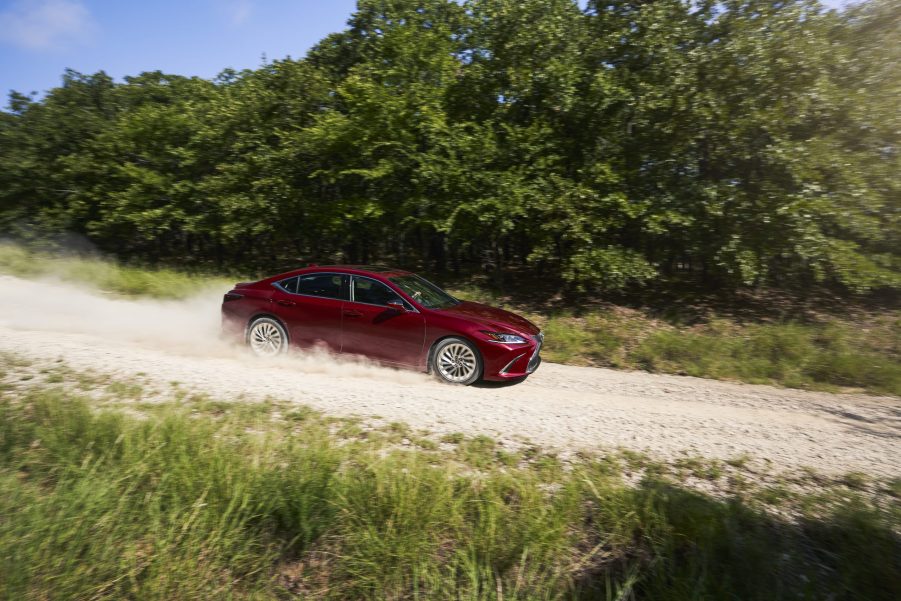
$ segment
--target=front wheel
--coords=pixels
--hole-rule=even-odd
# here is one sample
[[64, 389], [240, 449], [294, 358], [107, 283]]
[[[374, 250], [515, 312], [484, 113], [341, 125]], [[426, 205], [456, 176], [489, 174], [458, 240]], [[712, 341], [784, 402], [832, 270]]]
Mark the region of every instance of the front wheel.
[[474, 383], [480, 377], [482, 370], [482, 361], [479, 351], [469, 342], [460, 338], [448, 338], [437, 344], [432, 354], [431, 367], [432, 371], [441, 379], [449, 383], [467, 385]]
[[261, 317], [252, 322], [247, 333], [247, 343], [256, 355], [262, 357], [272, 357], [286, 352], [288, 345], [288, 339], [287, 334], [284, 328], [279, 322], [274, 319], [266, 317]]

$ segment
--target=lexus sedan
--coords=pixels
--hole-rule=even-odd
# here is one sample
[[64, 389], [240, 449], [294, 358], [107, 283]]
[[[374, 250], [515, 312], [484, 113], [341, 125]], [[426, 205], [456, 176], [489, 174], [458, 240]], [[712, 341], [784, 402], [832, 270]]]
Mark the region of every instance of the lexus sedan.
[[450, 383], [469, 385], [479, 380], [507, 381], [523, 378], [535, 371], [539, 364], [543, 335], [535, 325], [514, 313], [478, 303], [459, 300], [416, 274], [398, 269], [369, 266], [311, 266], [250, 283], [239, 283], [223, 297], [222, 320], [225, 333], [242, 341], [257, 355], [267, 357], [285, 353], [290, 347], [307, 348], [324, 344], [332, 352], [364, 356], [387, 365], [427, 371]]

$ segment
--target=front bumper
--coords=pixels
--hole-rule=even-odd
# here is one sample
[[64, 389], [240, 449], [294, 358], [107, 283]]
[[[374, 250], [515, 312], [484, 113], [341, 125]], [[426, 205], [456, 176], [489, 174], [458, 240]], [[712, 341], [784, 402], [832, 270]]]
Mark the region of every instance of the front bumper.
[[526, 377], [537, 369], [541, 362], [540, 353], [544, 340], [543, 332], [531, 337], [530, 341], [527, 345], [497, 344], [486, 343], [482, 345], [482, 354], [485, 365], [483, 375], [483, 379], [491, 381], [500, 381], [513, 380]]

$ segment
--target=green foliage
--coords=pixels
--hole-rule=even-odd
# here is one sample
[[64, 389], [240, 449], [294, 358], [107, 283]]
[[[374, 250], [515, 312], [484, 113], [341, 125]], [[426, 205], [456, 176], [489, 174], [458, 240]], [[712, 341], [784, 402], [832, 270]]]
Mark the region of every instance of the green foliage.
[[37, 388], [0, 398], [0, 515], [16, 518], [0, 520], [0, 594], [5, 598], [279, 599], [299, 593], [305, 598], [554, 599], [636, 598], [641, 599], [732, 598], [755, 599], [837, 598], [895, 599], [899, 593], [899, 544], [891, 516], [866, 497], [794, 500], [812, 511], [786, 523], [759, 510], [759, 501], [720, 500], [651, 478], [631, 488], [622, 483], [615, 462], [586, 459], [568, 471], [520, 468], [489, 459], [490, 439], [472, 439], [475, 463], [458, 463], [447, 455], [382, 448], [378, 443], [340, 440], [329, 432], [329, 419], [309, 411], [302, 422], [274, 420], [264, 404], [249, 412], [230, 402], [189, 408], [153, 403], [142, 417], [111, 410], [97, 411], [62, 390]]
[[150, 71], [116, 84], [108, 75], [66, 72], [62, 84], [37, 101], [14, 92], [0, 122], [0, 232], [23, 239], [81, 235], [105, 252], [152, 263], [176, 261], [268, 270], [299, 259], [417, 264], [434, 271], [489, 270], [499, 284], [512, 269], [533, 268], [569, 291], [613, 291], [688, 276], [718, 287], [828, 283], [855, 292], [901, 287], [901, 191], [897, 99], [901, 93], [898, 11], [894, 0], [868, 0], [839, 13], [824, 10], [815, 0], [588, 2], [585, 11], [574, 0], [360, 1], [345, 30], [327, 37], [302, 60], [284, 59], [241, 73], [228, 70], [212, 81]]

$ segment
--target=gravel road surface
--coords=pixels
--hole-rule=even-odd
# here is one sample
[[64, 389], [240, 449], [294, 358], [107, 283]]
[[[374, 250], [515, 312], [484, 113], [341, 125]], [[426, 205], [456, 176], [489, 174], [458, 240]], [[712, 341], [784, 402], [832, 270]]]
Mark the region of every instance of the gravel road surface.
[[61, 357], [70, 367], [130, 378], [141, 372], [143, 380], [165, 388], [174, 382], [221, 399], [270, 397], [305, 404], [332, 414], [369, 416], [388, 421], [400, 421], [436, 432], [483, 433], [514, 446], [525, 440], [567, 452], [623, 447], [667, 458], [694, 455], [725, 459], [747, 454], [777, 470], [807, 466], [832, 475], [857, 470], [881, 477], [901, 476], [901, 398], [818, 393], [672, 376], [545, 363], [527, 380], [515, 385], [448, 386], [419, 373], [393, 370], [311, 354], [263, 362], [217, 340], [219, 294], [208, 294], [183, 303], [124, 300], [59, 283], [28, 281], [0, 275], [0, 350], [50, 364]]

